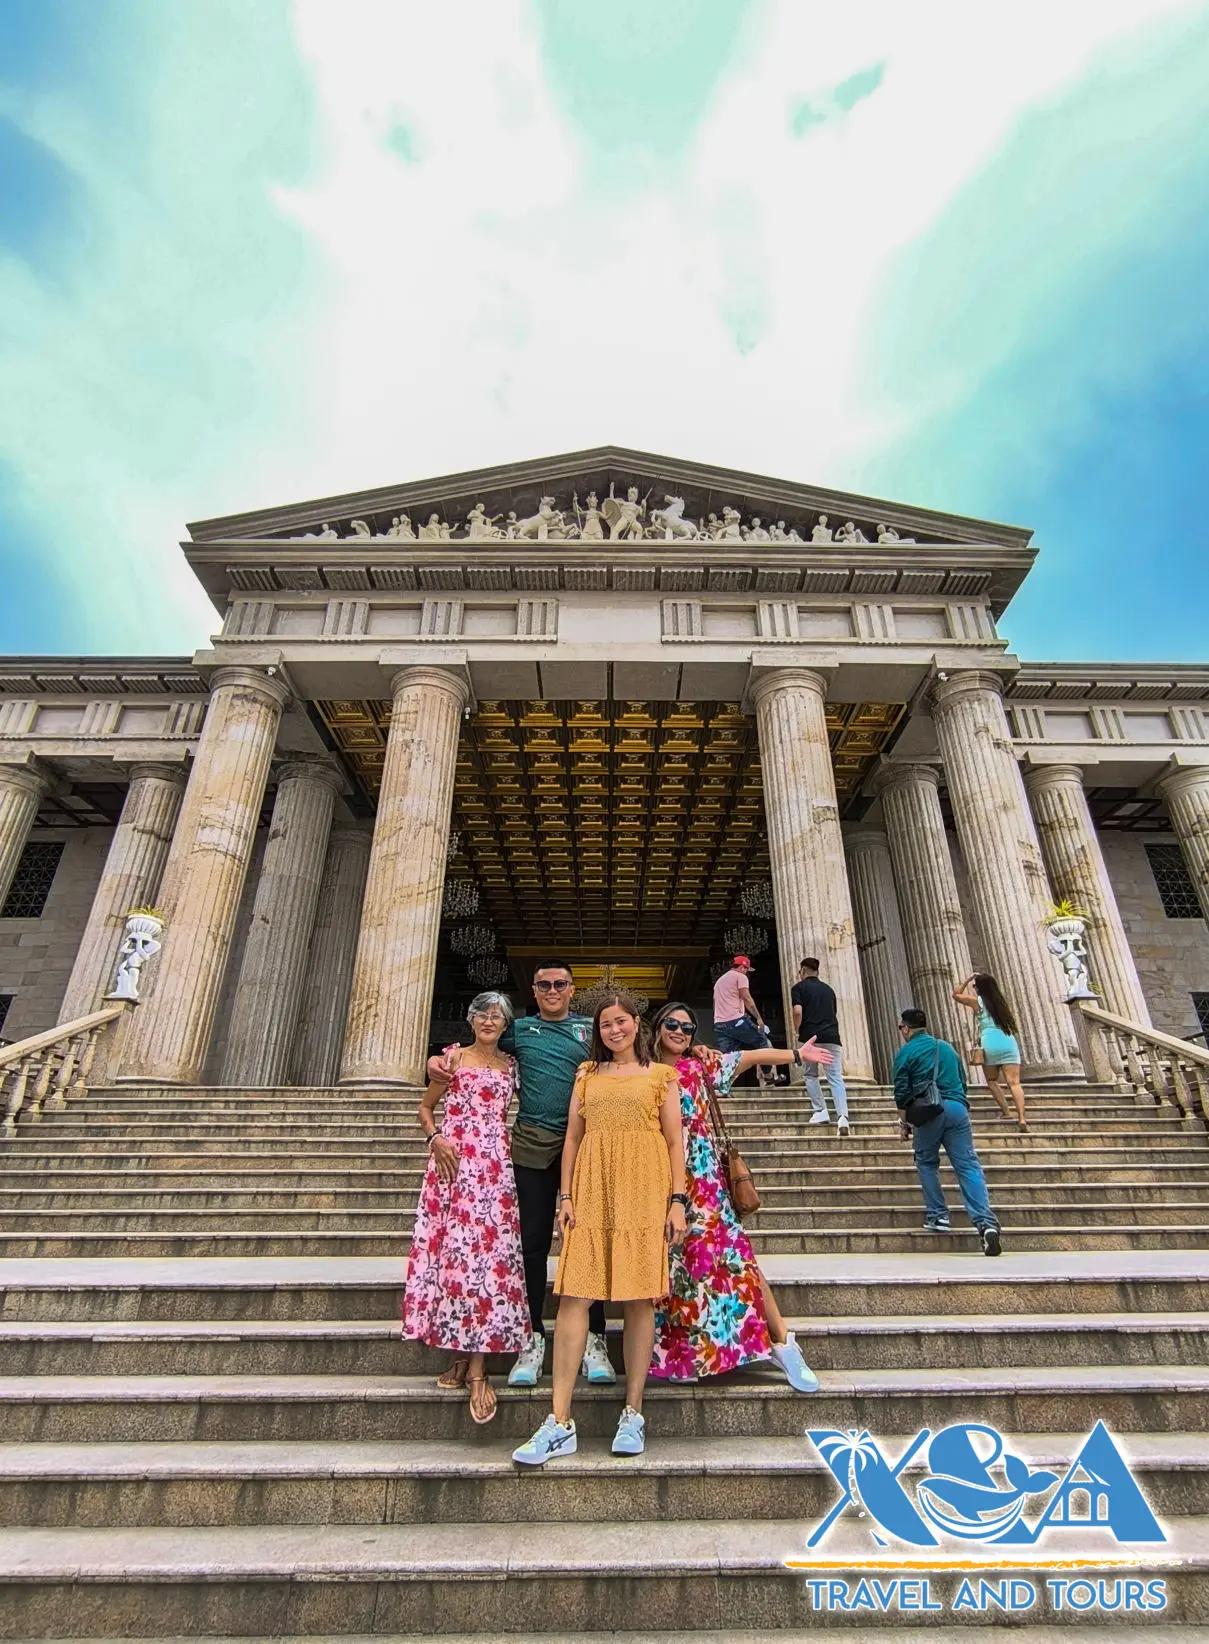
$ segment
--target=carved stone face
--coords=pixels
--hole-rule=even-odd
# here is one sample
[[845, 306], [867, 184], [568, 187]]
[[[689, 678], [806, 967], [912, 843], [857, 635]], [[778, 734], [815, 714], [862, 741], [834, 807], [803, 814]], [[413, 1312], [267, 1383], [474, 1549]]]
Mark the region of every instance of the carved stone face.
[[826, 526], [828, 522], [828, 516], [825, 514], [820, 514], [819, 521], [820, 526]]
[[639, 495], [637, 487], [632, 486], [628, 488], [627, 495], [627, 499], [631, 502], [638, 502]]

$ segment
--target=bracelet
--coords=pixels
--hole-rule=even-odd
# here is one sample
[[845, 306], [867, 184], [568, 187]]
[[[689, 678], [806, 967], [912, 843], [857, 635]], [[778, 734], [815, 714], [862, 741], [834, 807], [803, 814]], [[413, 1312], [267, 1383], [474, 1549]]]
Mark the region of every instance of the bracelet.
[[689, 1204], [689, 1200], [687, 1194], [683, 1193], [674, 1193], [670, 1195], [670, 1202], [679, 1204], [687, 1211]]
[[559, 1192], [559, 1202], [566, 1201], [570, 1201], [573, 1196], [569, 1193]]
[[796, 1045], [793, 1049], [793, 1056], [794, 1062], [798, 1067], [802, 1067], [802, 1059], [800, 1049]]
[[436, 1139], [444, 1139], [441, 1129], [437, 1128], [430, 1133], [427, 1139], [427, 1144], [430, 1148], [432, 1144]]

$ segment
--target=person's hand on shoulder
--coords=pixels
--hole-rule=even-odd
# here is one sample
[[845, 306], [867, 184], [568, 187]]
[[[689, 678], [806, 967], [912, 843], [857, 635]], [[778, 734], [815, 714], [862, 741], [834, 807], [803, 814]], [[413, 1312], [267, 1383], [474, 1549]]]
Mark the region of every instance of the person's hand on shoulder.
[[426, 1069], [429, 1081], [441, 1084], [449, 1083], [460, 1064], [462, 1045], [450, 1045], [441, 1053], [429, 1058]]

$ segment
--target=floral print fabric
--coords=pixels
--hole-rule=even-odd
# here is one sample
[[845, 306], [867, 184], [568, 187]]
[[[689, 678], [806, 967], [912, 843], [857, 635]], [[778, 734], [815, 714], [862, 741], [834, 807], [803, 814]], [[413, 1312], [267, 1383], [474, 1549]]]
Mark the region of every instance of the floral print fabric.
[[470, 1353], [518, 1351], [529, 1340], [530, 1324], [524, 1281], [515, 1181], [505, 1120], [513, 1091], [513, 1073], [464, 1066], [455, 1072], [445, 1097], [441, 1132], [459, 1151], [458, 1171], [453, 1182], [442, 1181], [430, 1156], [420, 1192], [410, 1250], [403, 1310], [403, 1335], [435, 1347]]
[[682, 1093], [682, 1114], [689, 1201], [688, 1231], [682, 1258], [673, 1263], [670, 1294], [656, 1311], [656, 1336], [650, 1375], [659, 1378], [718, 1375], [770, 1354], [770, 1343], [755, 1257], [730, 1200], [710, 1120], [709, 1091], [724, 1095], [734, 1076], [740, 1054], [711, 1055], [705, 1065], [693, 1058], [682, 1058], [675, 1067]]

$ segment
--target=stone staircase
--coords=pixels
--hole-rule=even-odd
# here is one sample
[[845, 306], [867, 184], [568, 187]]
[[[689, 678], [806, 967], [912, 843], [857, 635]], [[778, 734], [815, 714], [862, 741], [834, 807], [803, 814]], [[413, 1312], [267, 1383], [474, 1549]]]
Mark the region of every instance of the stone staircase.
[[[1005, 1256], [983, 1259], [957, 1208], [950, 1237], [924, 1235], [918, 1185], [882, 1091], [857, 1093], [851, 1137], [809, 1128], [800, 1091], [737, 1092], [727, 1105], [766, 1202], [752, 1235], [823, 1388], [804, 1400], [767, 1372], [648, 1391], [648, 1454], [623, 1460], [607, 1452], [620, 1401], [616, 1390], [579, 1390], [580, 1455], [521, 1477], [509, 1453], [548, 1410], [548, 1382], [532, 1393], [502, 1387], [497, 1421], [476, 1430], [463, 1397], [434, 1387], [441, 1356], [397, 1338], [401, 1261], [423, 1157], [416, 1139], [415, 1097], [333, 1091], [99, 1091], [0, 1144], [0, 1639], [303, 1638], [631, 1634], [790, 1638], [810, 1626], [848, 1623], [855, 1636], [911, 1635], [910, 1619], [813, 1611], [803, 1578], [784, 1569], [837, 1496], [804, 1427], [867, 1428], [893, 1457], [920, 1428], [973, 1419], [999, 1426], [1034, 1465], [1067, 1463], [1098, 1418], [1116, 1434], [1169, 1537], [1146, 1574], [1167, 1580], [1164, 1614], [1055, 1614], [1043, 1598], [1024, 1631], [1037, 1637], [1062, 1621], [1163, 1626], [1190, 1641], [1209, 1620], [1209, 1154], [1204, 1133], [1117, 1094], [1080, 1088], [1035, 1092], [1031, 1133], [1022, 1137], [975, 1094], [975, 1131], [1005, 1229]], [[871, 1552], [869, 1529], [849, 1512], [826, 1541], [830, 1561]], [[934, 1578], [935, 1596], [951, 1597], [957, 1577]], [[1090, 1532], [1097, 1556], [1118, 1546]]]

